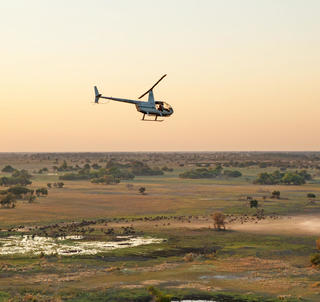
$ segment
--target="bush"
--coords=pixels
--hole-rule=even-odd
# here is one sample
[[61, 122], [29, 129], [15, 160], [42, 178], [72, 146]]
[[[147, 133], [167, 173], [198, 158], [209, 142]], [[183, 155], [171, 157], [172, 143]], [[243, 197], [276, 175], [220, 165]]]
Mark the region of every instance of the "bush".
[[276, 198], [279, 199], [280, 197], [280, 191], [276, 191], [276, 190], [272, 192], [272, 198]]
[[104, 175], [104, 176], [97, 178], [92, 179], [91, 182], [94, 183], [113, 184], [121, 183], [120, 182], [120, 178], [115, 177], [112, 175]]
[[228, 177], [232, 177], [236, 178], [237, 177], [241, 177], [242, 175], [243, 174], [239, 171], [235, 170], [233, 171], [229, 170], [225, 170], [223, 173], [223, 175], [227, 176]]
[[39, 198], [40, 195], [44, 196], [48, 195], [48, 191], [47, 188], [43, 188], [45, 187], [41, 188], [40, 188], [36, 190], [36, 194]]
[[189, 253], [187, 254], [183, 257], [183, 260], [186, 262], [193, 262], [195, 258], [195, 255], [193, 253]]
[[316, 195], [313, 193], [308, 193], [307, 196], [309, 198], [316, 198]]
[[167, 172], [173, 172], [173, 168], [169, 168], [166, 166], [165, 166], [161, 168], [162, 171]]
[[151, 301], [160, 302], [168, 302], [172, 301], [173, 296], [172, 295], [168, 295], [163, 293], [159, 290], [155, 288], [152, 286], [151, 285], [148, 289], [149, 294], [153, 297], [153, 300]]
[[15, 171], [15, 169], [10, 165], [6, 165], [2, 170], [2, 172], [11, 173]]
[[319, 266], [320, 264], [320, 254], [316, 254], [312, 255], [310, 260], [312, 265], [317, 266]]
[[140, 187], [139, 189], [139, 193], [143, 195], [144, 193], [145, 195], [146, 188], [144, 187]]
[[254, 208], [252, 207], [257, 208], [258, 206], [258, 201], [254, 199], [253, 199], [251, 200], [250, 201], [250, 208]]

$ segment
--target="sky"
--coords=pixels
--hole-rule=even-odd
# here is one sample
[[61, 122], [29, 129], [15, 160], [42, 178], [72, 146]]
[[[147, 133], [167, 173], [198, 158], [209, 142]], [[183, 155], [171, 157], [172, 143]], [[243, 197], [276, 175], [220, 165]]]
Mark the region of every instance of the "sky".
[[[320, 150], [320, 17], [320, 0], [87, 0], [12, 0], [0, 2], [0, 126], [1, 131], [0, 152], [149, 151], [247, 151], [282, 150], [289, 151]], [[105, 105], [94, 105], [93, 85], [97, 85], [102, 95], [135, 99], [152, 86], [164, 74], [169, 74], [154, 90], [155, 100], [162, 100], [173, 106], [174, 114], [161, 123], [143, 122], [134, 105], [111, 102]]]

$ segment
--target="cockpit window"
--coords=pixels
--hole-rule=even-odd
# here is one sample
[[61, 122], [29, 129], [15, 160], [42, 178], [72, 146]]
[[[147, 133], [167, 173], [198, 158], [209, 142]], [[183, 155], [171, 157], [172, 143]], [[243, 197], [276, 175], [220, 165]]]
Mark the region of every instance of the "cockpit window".
[[160, 111], [171, 111], [172, 108], [171, 107], [168, 103], [162, 102], [158, 102], [160, 101], [156, 102], [156, 109]]

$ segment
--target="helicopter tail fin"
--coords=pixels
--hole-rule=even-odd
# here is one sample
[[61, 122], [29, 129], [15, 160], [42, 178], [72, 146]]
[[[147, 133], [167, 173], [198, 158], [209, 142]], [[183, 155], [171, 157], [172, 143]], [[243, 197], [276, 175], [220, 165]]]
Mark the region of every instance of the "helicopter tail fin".
[[95, 103], [98, 104], [99, 103], [99, 99], [101, 96], [101, 95], [98, 90], [96, 86], [94, 86], [95, 98]]

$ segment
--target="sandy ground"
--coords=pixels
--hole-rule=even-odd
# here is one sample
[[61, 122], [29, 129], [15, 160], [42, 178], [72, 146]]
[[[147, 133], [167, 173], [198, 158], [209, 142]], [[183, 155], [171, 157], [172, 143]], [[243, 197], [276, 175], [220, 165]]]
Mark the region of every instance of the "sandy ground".
[[309, 215], [305, 216], [293, 216], [289, 218], [285, 218], [274, 220], [267, 219], [259, 222], [260, 223], [252, 223], [250, 222], [242, 224], [232, 224], [228, 225], [228, 229], [248, 232], [252, 232], [270, 234], [283, 234], [316, 235], [320, 235], [320, 215], [312, 216]]

